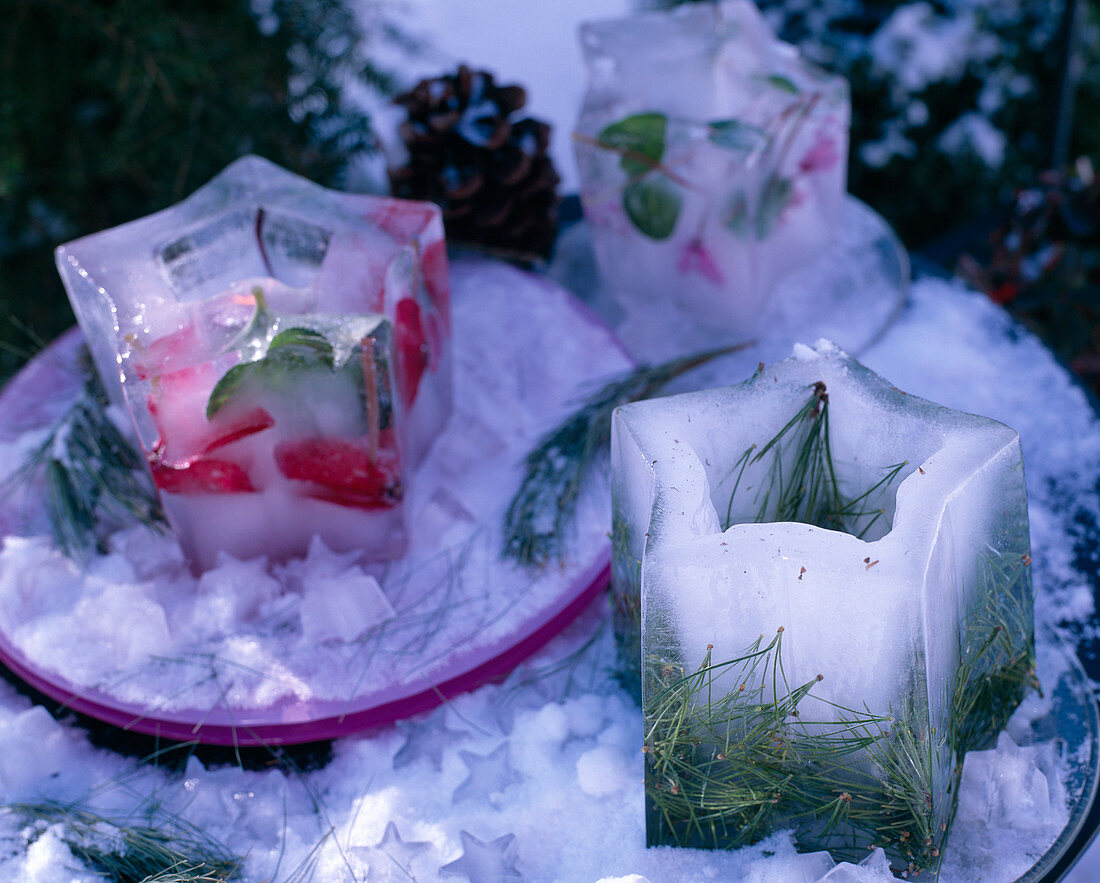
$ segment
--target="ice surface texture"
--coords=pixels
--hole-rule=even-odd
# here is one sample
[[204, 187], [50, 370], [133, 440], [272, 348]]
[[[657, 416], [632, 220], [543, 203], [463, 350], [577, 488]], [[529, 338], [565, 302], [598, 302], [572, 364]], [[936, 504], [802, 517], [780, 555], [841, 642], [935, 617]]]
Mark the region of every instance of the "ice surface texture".
[[449, 283], [441, 217], [434, 205], [328, 191], [257, 157], [244, 157], [179, 204], [145, 218], [66, 244], [57, 250], [57, 263], [98, 370], [114, 401], [126, 404], [171, 522], [193, 567], [210, 568], [221, 550], [243, 559], [263, 554], [277, 560], [303, 554], [315, 534], [336, 550], [359, 549], [376, 558], [394, 558], [406, 548], [405, 497], [407, 480], [449, 418], [451, 397]]
[[575, 135], [582, 198], [602, 276], [624, 304], [670, 298], [684, 311], [739, 331], [751, 330], [761, 314], [771, 285], [784, 273], [814, 258], [831, 240], [844, 199], [850, 111], [847, 83], [802, 61], [794, 47], [777, 40], [753, 4], [743, 0], [691, 5], [668, 12], [586, 24], [580, 32], [590, 80]]
[[838, 859], [865, 854], [870, 843], [882, 846], [901, 867], [936, 868], [954, 809], [962, 754], [991, 743], [1034, 679], [1033, 614], [1026, 494], [1018, 435], [1001, 423], [951, 410], [906, 395], [823, 340], [736, 386], [626, 405], [613, 421], [613, 589], [622, 663], [640, 675], [646, 732], [648, 836], [650, 842], [730, 847], [792, 825], [805, 849], [830, 849]]

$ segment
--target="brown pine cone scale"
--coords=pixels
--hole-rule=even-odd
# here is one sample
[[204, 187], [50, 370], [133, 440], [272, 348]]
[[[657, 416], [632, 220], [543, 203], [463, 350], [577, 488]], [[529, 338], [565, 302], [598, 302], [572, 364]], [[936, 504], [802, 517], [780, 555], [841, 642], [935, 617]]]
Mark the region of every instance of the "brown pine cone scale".
[[394, 100], [406, 109], [407, 119], [398, 129], [409, 155], [406, 164], [389, 169], [392, 193], [399, 197], [433, 201], [441, 206], [448, 240], [529, 256], [549, 256], [556, 235], [558, 200], [556, 189], [560, 180], [549, 157], [550, 126], [530, 118], [514, 119], [526, 103], [526, 91], [518, 85], [497, 85], [492, 75], [463, 65], [453, 74], [423, 81]]

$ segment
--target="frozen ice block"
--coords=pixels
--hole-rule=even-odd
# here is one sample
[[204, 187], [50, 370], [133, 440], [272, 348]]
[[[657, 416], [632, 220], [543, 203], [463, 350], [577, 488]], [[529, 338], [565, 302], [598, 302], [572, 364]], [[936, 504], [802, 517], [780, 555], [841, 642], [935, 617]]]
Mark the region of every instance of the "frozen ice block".
[[845, 194], [850, 109], [847, 83], [802, 60], [794, 47], [777, 40], [755, 6], [747, 0], [732, 0], [718, 4], [697, 4], [581, 26], [581, 41], [590, 79], [574, 137], [584, 206], [603, 282], [628, 309], [661, 300], [692, 316], [738, 331], [751, 330], [760, 315], [772, 284], [783, 274], [813, 259], [832, 240]]
[[219, 550], [241, 558], [265, 555], [276, 561], [303, 554], [315, 535], [336, 551], [359, 550], [376, 559], [400, 556], [407, 542], [404, 503], [406, 484], [450, 414], [449, 286], [441, 214], [430, 204], [328, 191], [257, 157], [244, 157], [178, 205], [136, 221], [68, 243], [57, 250], [57, 264], [96, 365], [112, 399], [127, 406], [171, 524], [195, 569], [212, 567]]
[[720, 847], [739, 845], [780, 828], [794, 828], [802, 850], [829, 849], [838, 861], [858, 859], [873, 843], [912, 873], [936, 868], [953, 814], [963, 753], [991, 744], [1035, 678], [1027, 503], [1018, 435], [1001, 423], [941, 407], [899, 391], [824, 340], [734, 386], [625, 405], [613, 416], [613, 592], [622, 663], [640, 678], [644, 723], [649, 843]]

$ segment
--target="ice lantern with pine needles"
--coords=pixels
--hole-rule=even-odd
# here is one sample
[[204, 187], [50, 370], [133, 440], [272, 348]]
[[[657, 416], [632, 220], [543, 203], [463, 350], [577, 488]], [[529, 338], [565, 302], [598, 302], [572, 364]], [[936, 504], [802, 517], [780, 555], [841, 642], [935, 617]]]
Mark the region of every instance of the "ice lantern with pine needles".
[[1017, 432], [992, 420], [953, 411], [901, 392], [824, 340], [734, 386], [624, 405], [613, 418], [613, 593], [622, 665], [640, 678], [645, 732], [647, 835], [650, 844], [735, 848], [781, 828], [794, 828], [801, 849], [829, 849], [838, 859], [865, 856], [870, 845], [885, 847], [895, 867], [935, 873], [953, 815], [963, 754], [991, 744], [1035, 678], [1027, 503]]
[[574, 136], [584, 209], [604, 285], [627, 309], [660, 298], [684, 316], [742, 332], [752, 330], [764, 311], [770, 289], [782, 275], [815, 259], [832, 241], [845, 195], [850, 109], [848, 83], [802, 60], [795, 47], [778, 40], [756, 7], [747, 0], [729, 0], [584, 24], [580, 36], [588, 72], [588, 86]]
[[451, 413], [449, 284], [442, 224], [438, 209], [430, 204], [342, 193], [320, 187], [256, 156], [240, 158], [183, 202], [150, 216], [62, 245], [56, 262], [108, 396], [127, 407], [170, 522], [195, 570], [210, 567], [221, 550], [241, 558], [265, 555], [277, 560], [305, 553], [314, 534], [336, 550], [359, 550], [375, 558], [392, 558], [405, 552], [405, 484]]

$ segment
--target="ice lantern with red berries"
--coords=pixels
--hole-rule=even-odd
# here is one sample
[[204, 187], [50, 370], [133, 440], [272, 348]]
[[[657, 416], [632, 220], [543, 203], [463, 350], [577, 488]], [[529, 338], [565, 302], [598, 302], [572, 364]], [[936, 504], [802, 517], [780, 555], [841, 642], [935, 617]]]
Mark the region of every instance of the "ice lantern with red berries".
[[145, 218], [68, 243], [56, 251], [57, 264], [99, 373], [113, 400], [127, 407], [172, 526], [194, 568], [212, 566], [220, 550], [241, 558], [265, 555], [276, 561], [304, 553], [314, 534], [336, 550], [359, 550], [374, 558], [396, 558], [406, 549], [406, 483], [449, 417], [451, 395], [447, 258], [440, 212], [432, 204], [333, 192], [252, 156], [240, 159], [181, 203]]

